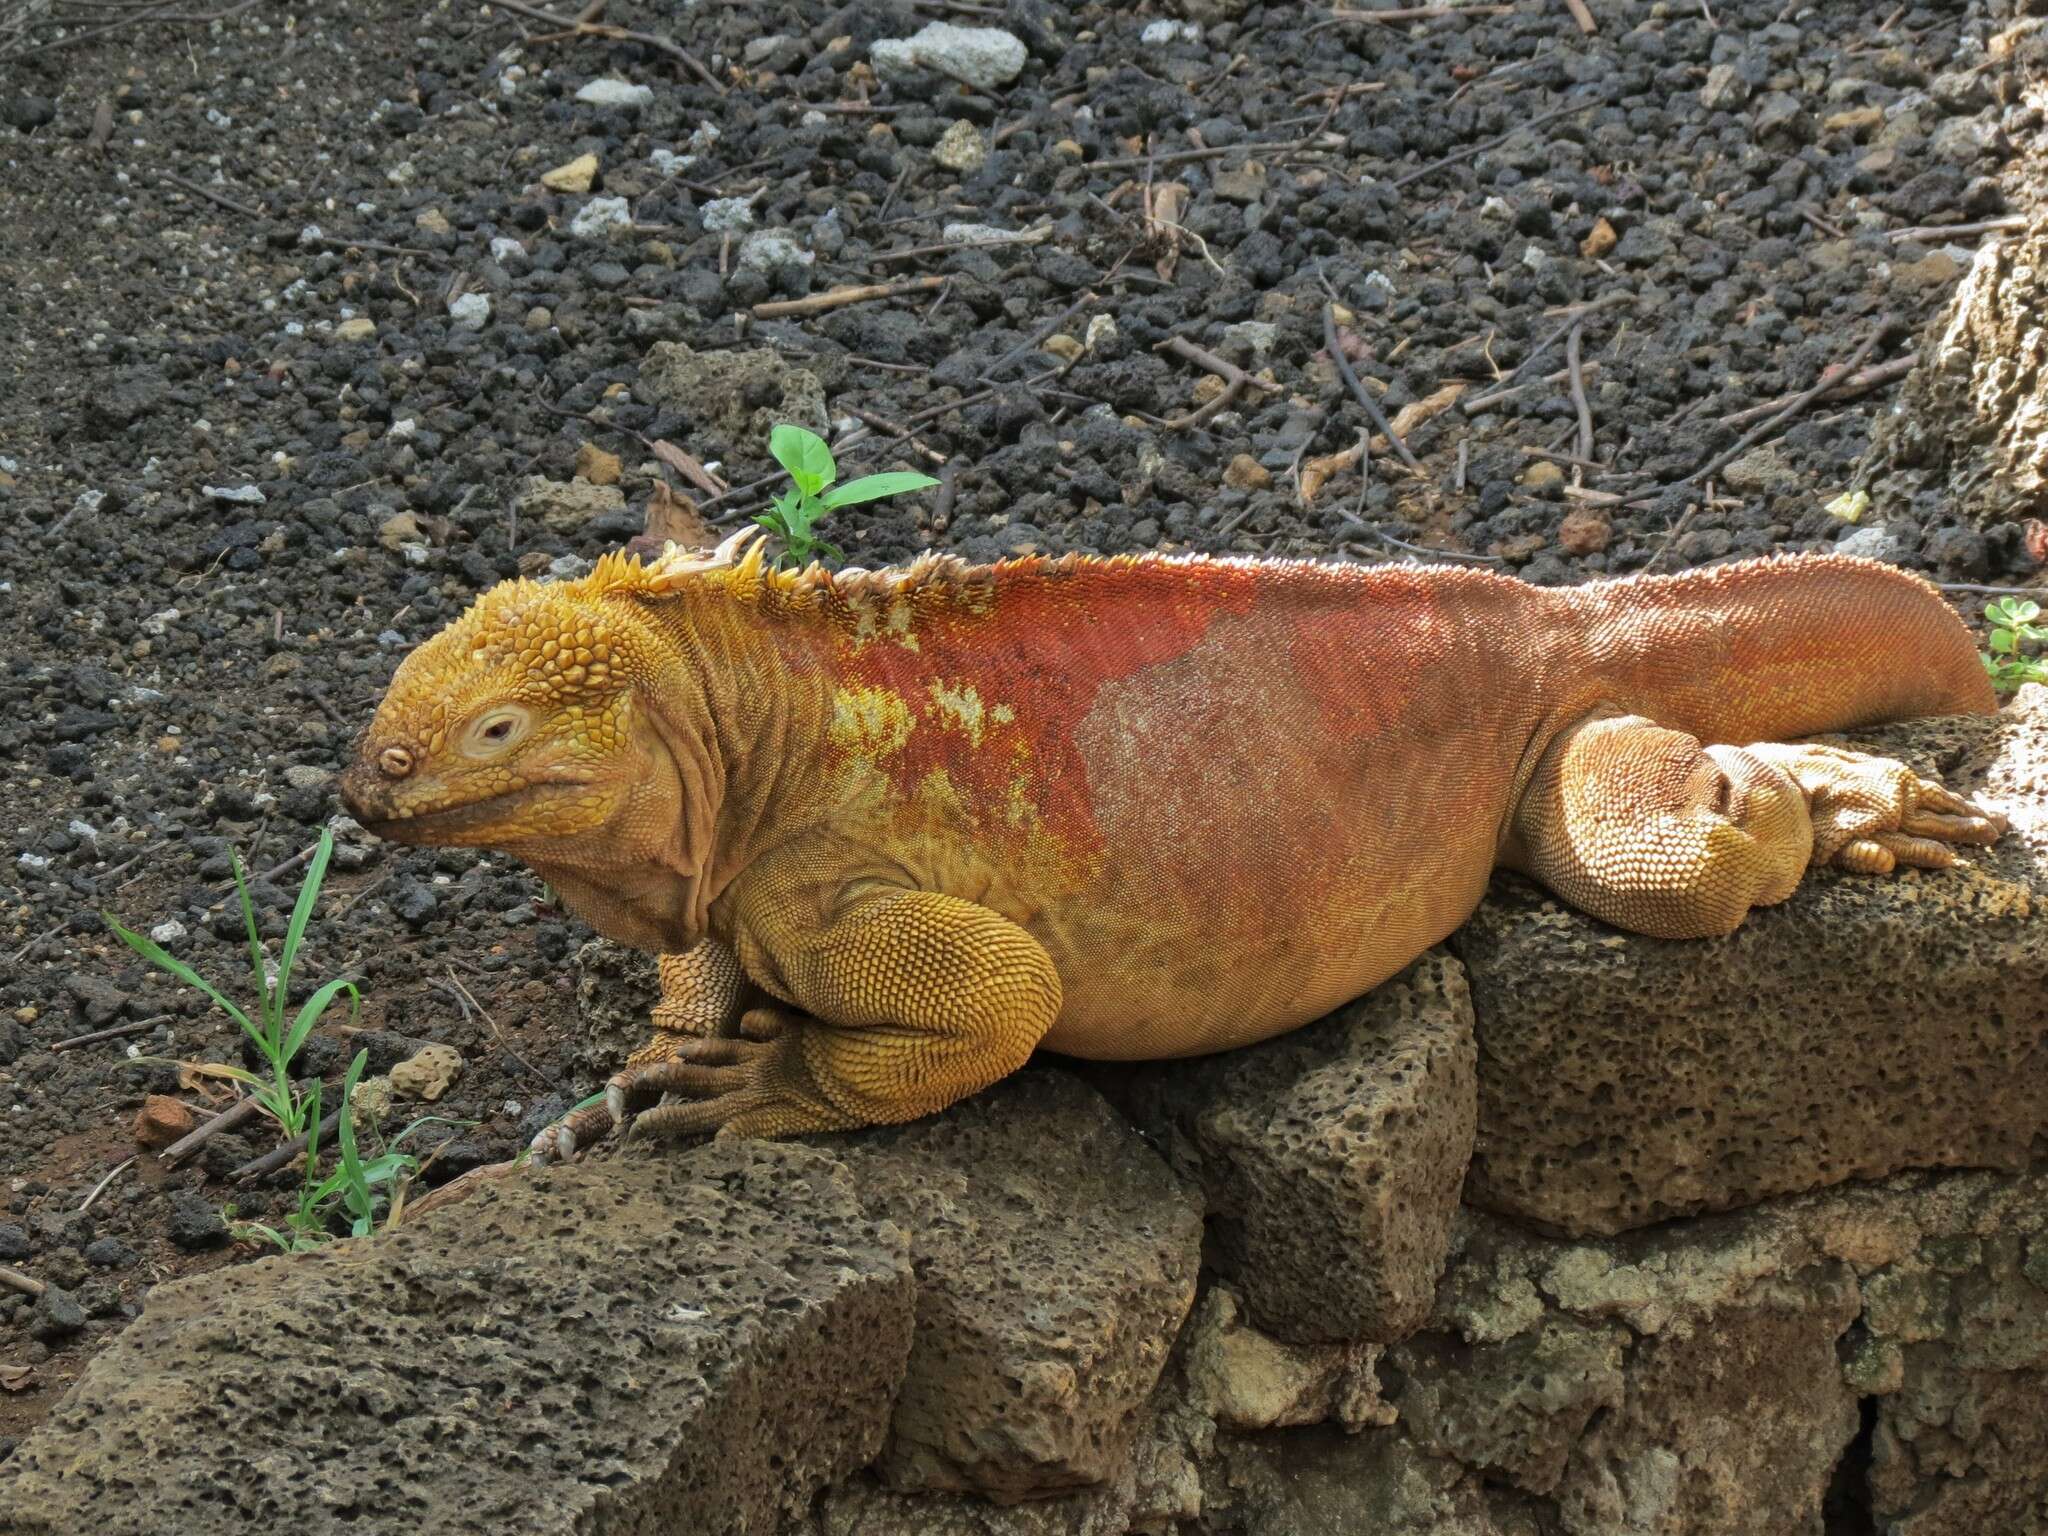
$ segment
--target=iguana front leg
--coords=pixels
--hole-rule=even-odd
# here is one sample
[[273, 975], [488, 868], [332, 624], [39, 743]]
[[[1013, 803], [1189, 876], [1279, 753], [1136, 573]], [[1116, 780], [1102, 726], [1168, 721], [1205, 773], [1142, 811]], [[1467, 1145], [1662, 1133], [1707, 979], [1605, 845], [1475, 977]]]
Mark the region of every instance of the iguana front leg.
[[634, 1086], [688, 1097], [696, 1102], [667, 1103], [638, 1117], [634, 1134], [674, 1138], [703, 1133], [774, 1136], [903, 1121], [932, 1113], [1021, 1067], [1060, 1010], [1060, 984], [1049, 954], [1022, 928], [988, 909], [942, 894], [872, 885], [818, 908], [803, 892], [781, 889], [742, 908], [737, 932], [742, 964], [763, 988], [804, 1012], [757, 1011], [748, 1015], [746, 1033], [757, 1038], [691, 1040], [668, 1061], [638, 1074]]
[[1942, 868], [1954, 862], [1953, 844], [1991, 844], [2005, 823], [1893, 760], [1812, 745], [1712, 746], [1639, 717], [1601, 715], [1564, 730], [1547, 750], [1515, 811], [1505, 865], [1528, 872], [1577, 907], [1626, 929], [1663, 938], [1707, 937], [1732, 932], [1752, 908], [1788, 898], [1810, 865], [1824, 864], [1875, 874], [1900, 864]]
[[723, 1033], [734, 1019], [746, 984], [737, 953], [728, 945], [707, 939], [683, 953], [662, 954], [657, 961], [661, 995], [650, 1015], [655, 1034], [627, 1058], [625, 1070], [613, 1077], [605, 1103], [588, 1104], [540, 1130], [529, 1145], [532, 1159], [538, 1163], [565, 1161], [608, 1134], [616, 1122], [616, 1108], [622, 1082], [628, 1090], [638, 1073], [672, 1058], [690, 1041]]

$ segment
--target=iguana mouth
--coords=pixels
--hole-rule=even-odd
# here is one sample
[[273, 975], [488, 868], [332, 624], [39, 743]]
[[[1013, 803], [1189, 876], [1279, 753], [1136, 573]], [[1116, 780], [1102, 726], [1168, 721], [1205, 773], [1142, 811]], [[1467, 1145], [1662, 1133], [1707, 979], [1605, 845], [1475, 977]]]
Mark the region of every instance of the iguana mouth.
[[404, 843], [429, 843], [434, 839], [460, 835], [468, 831], [489, 831], [502, 827], [507, 812], [515, 812], [556, 790], [579, 787], [586, 781], [565, 779], [542, 781], [452, 805], [420, 809], [396, 807], [387, 815], [364, 814], [371, 808], [345, 794], [351, 812], [365, 829], [382, 839]]

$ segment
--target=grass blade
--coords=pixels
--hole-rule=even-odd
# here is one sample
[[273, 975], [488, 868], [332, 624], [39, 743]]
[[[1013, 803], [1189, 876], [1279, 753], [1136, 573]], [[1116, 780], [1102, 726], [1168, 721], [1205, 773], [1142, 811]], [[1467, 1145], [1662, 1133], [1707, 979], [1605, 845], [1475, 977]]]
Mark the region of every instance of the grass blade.
[[360, 995], [351, 978], [342, 977], [328, 981], [303, 1004], [283, 1042], [282, 1056], [288, 1061], [295, 1055], [337, 994], [344, 989], [350, 994], [352, 1022], [359, 1009]]
[[253, 982], [264, 1032], [258, 1040], [276, 1067], [275, 1043], [280, 1011], [272, 1007], [270, 983], [265, 966], [259, 929], [239, 852], [231, 850], [232, 871], [242, 913], [250, 952]]
[[903, 472], [889, 472], [864, 477], [833, 488], [823, 493], [819, 499], [826, 508], [833, 509], [935, 486], [941, 483], [932, 477], [917, 473]]
[[279, 1018], [288, 1004], [288, 983], [333, 847], [332, 827], [323, 826], [317, 846], [306, 875], [300, 887], [281, 950], [276, 986]]
[[153, 941], [124, 927], [109, 914], [102, 912], [102, 918], [117, 935], [140, 955], [186, 984], [200, 990], [225, 1011], [261, 1046], [264, 1042], [260, 1032], [244, 1012], [189, 966], [169, 954]]

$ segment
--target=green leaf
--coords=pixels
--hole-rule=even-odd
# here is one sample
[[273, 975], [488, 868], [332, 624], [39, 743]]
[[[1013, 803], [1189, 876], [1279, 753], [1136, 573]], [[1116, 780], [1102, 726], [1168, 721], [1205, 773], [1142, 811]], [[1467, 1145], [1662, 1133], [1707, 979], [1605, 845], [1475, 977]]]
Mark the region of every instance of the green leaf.
[[239, 852], [230, 849], [232, 870], [243, 916], [250, 954], [254, 992], [259, 1002], [259, 1013], [264, 1029], [263, 1045], [266, 1055], [276, 1067], [275, 1043], [281, 1011], [273, 1008], [271, 990], [265, 967], [260, 935]]
[[[280, 1020], [289, 998], [288, 984], [290, 975], [316, 900], [333, 847], [332, 828], [323, 826], [318, 844], [295, 902], [281, 951], [276, 982], [277, 1007]], [[285, 1055], [288, 1061], [296, 1047], [287, 1047]]]
[[936, 486], [940, 481], [922, 474], [907, 472], [892, 472], [867, 476], [832, 489], [821, 496], [822, 505], [831, 509]]
[[125, 928], [109, 914], [102, 913], [103, 920], [127, 944], [146, 959], [188, 985], [200, 990], [231, 1016], [259, 1047], [269, 1054], [269, 1043], [247, 1015], [189, 966], [169, 954], [148, 938]]
[[789, 473], [796, 485], [807, 494], [816, 495], [836, 479], [836, 466], [827, 444], [818, 435], [798, 426], [782, 423], [773, 429], [770, 440], [770, 453]]
[[336, 978], [326, 983], [307, 1000], [298, 1013], [286, 1038], [284, 1054], [287, 1060], [295, 1055], [337, 994], [345, 989], [351, 996], [351, 1019], [356, 1016], [360, 1002], [359, 992], [349, 978]]

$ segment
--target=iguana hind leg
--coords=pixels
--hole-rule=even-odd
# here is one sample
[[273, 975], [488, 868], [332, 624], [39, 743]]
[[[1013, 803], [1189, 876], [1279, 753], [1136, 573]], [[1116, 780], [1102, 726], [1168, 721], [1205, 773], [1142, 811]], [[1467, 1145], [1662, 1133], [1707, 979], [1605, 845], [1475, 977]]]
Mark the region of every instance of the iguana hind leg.
[[925, 891], [873, 889], [815, 918], [798, 897], [768, 897], [742, 920], [741, 950], [750, 972], [769, 977], [804, 1013], [775, 1009], [750, 1011], [743, 1040], [692, 1041], [669, 1065], [651, 1069], [634, 1083], [695, 1100], [661, 1105], [636, 1121], [635, 1134], [674, 1137], [707, 1133], [776, 1136], [909, 1120], [938, 1110], [1022, 1066], [1060, 1010], [1060, 984], [1050, 958], [1033, 937], [1000, 915], [964, 900]]
[[583, 1106], [540, 1130], [529, 1145], [533, 1160], [543, 1163], [565, 1161], [610, 1133], [616, 1123], [615, 1086], [622, 1076], [669, 1060], [696, 1038], [720, 1034], [732, 1023], [746, 984], [737, 954], [729, 945], [706, 939], [685, 952], [664, 954], [657, 959], [661, 994], [651, 1013], [655, 1034], [627, 1058], [626, 1072], [614, 1077], [605, 1102]]
[[1631, 931], [1675, 939], [1731, 933], [1752, 907], [1784, 901], [1814, 863], [1883, 874], [1899, 863], [1939, 868], [1953, 861], [1952, 843], [1989, 844], [2002, 832], [2003, 822], [1891, 760], [1831, 748], [1801, 745], [1712, 746], [1639, 717], [1597, 716], [1568, 729], [1547, 749], [1515, 812], [1508, 865], [1523, 869], [1581, 909]]

